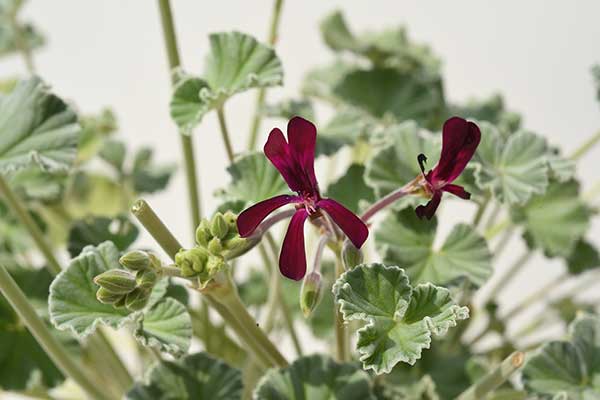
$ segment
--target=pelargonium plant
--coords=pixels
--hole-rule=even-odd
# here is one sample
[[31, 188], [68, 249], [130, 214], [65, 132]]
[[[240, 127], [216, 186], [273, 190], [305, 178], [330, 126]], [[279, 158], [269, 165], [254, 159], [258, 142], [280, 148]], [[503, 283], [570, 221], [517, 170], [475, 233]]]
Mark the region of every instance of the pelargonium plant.
[[[132, 153], [118, 137], [118, 122], [110, 108], [95, 115], [82, 115], [54, 92], [35, 66], [35, 52], [45, 41], [34, 25], [20, 21], [21, 0], [0, 1], [0, 55], [22, 54], [29, 72], [17, 78], [2, 77], [0, 105], [0, 389], [35, 398], [148, 399], [380, 399], [600, 399], [600, 323], [595, 304], [581, 300], [577, 294], [598, 281], [599, 252], [586, 235], [595, 212], [594, 191], [581, 194], [575, 165], [600, 138], [598, 133], [570, 155], [524, 127], [520, 114], [507, 109], [500, 94], [462, 104], [446, 100], [440, 60], [429, 47], [411, 41], [404, 26], [360, 35], [352, 32], [340, 11], [330, 14], [319, 25], [324, 41], [334, 54], [330, 63], [308, 72], [300, 93], [294, 98], [272, 102], [267, 89], [283, 84], [283, 67], [274, 47], [284, 0], [275, 0], [267, 42], [237, 31], [210, 34], [204, 70], [193, 75], [181, 67], [169, 0], [158, 0], [173, 87], [169, 111], [182, 143], [181, 165], [187, 180], [189, 216], [194, 226], [193, 239], [175, 237], [144, 196], [165, 190], [176, 167], [155, 162], [152, 149], [144, 148]], [[217, 193], [218, 209], [203, 210], [195, 167], [194, 132], [208, 114], [216, 114], [227, 155], [230, 179]], [[510, 308], [497, 301], [534, 256], [563, 263], [563, 273], [540, 286], [532, 283]], [[245, 91], [256, 91], [256, 107], [245, 147], [229, 139], [225, 109], [228, 100]], [[449, 227], [446, 237], [438, 238], [438, 229], [452, 223], [447, 210], [457, 203], [473, 212], [473, 217]], [[142, 248], [135, 242], [142, 229], [157, 243], [153, 248]], [[504, 267], [498, 260], [508, 247], [514, 250], [514, 264]], [[328, 166], [324, 171], [314, 169], [316, 159]], [[514, 325], [523, 314], [531, 318]], [[332, 118], [321, 120], [321, 110]]]

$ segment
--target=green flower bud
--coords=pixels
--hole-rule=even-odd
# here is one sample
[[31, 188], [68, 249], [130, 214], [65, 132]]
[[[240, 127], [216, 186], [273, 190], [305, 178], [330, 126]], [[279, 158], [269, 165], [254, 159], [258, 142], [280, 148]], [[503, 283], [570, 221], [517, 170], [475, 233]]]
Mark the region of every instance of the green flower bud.
[[157, 281], [158, 276], [154, 271], [150, 270], [144, 271], [139, 271], [136, 276], [137, 287], [146, 290], [152, 289]]
[[135, 250], [129, 252], [124, 255], [119, 259], [119, 263], [126, 268], [136, 271], [146, 269], [150, 266], [150, 257], [147, 252], [139, 250]]
[[210, 253], [215, 254], [220, 254], [223, 249], [223, 247], [220, 239], [216, 237], [214, 237], [214, 238], [210, 240], [207, 247]]
[[204, 224], [205, 220], [203, 220], [196, 230], [196, 243], [201, 246], [206, 247], [208, 244], [209, 239], [210, 241], [210, 233], [206, 226], [206, 224]]
[[344, 267], [347, 270], [351, 269], [363, 262], [363, 255], [362, 251], [354, 246], [353, 243], [348, 240], [345, 240], [343, 245], [342, 252], [342, 259]]
[[113, 307], [118, 308], [120, 308], [125, 307], [126, 297], [126, 295], [122, 295], [122, 296], [118, 301], [113, 304]]
[[210, 233], [216, 238], [222, 239], [228, 234], [229, 227], [225, 219], [221, 213], [216, 213], [213, 217], [210, 224]]
[[149, 298], [150, 292], [149, 290], [144, 290], [140, 288], [136, 288], [136, 289], [126, 295], [125, 304], [126, 308], [132, 311], [137, 311], [142, 309], [147, 303]]
[[233, 252], [237, 252], [241, 251], [246, 247], [248, 243], [247, 239], [237, 236], [229, 240], [224, 243], [224, 248], [229, 251]]
[[207, 264], [206, 265], [206, 270], [209, 276], [212, 276], [221, 270], [225, 265], [224, 259], [222, 257], [218, 256], [211, 255], [208, 260]]
[[235, 230], [237, 233], [237, 215], [231, 211], [227, 211], [223, 216], [230, 230]]
[[122, 295], [130, 292], [135, 289], [136, 283], [134, 275], [127, 271], [119, 269], [112, 269], [99, 275], [94, 278], [94, 282], [106, 290], [116, 294]]
[[192, 269], [191, 263], [187, 262], [180, 266], [180, 268], [182, 276], [188, 278], [196, 275], [198, 273]]
[[311, 272], [305, 276], [300, 293], [300, 307], [305, 317], [307, 319], [318, 305], [321, 299], [322, 289], [322, 283], [321, 274], [318, 272]]
[[149, 253], [150, 261], [150, 266], [156, 270], [160, 270], [162, 267], [162, 263], [160, 259], [155, 255], [153, 253]]
[[178, 267], [182, 270], [182, 274], [187, 277], [192, 276], [196, 273], [204, 272], [206, 263], [209, 257], [209, 252], [205, 249], [200, 247], [196, 247], [191, 249], [182, 249], [176, 254], [175, 261]]
[[96, 296], [97, 300], [104, 304], [114, 304], [126, 296], [122, 294], [116, 294], [111, 292], [107, 290], [102, 287], [101, 287], [96, 291]]

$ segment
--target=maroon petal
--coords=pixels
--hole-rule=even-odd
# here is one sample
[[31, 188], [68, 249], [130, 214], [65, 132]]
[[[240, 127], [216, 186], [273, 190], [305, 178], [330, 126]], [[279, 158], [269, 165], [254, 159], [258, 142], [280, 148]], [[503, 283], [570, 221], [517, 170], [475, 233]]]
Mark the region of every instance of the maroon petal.
[[300, 168], [303, 172], [303, 179], [310, 184], [313, 193], [319, 190], [314, 170], [314, 164], [316, 140], [317, 131], [315, 125], [309, 121], [300, 117], [294, 117], [288, 122], [287, 132], [289, 144], [293, 154]]
[[355, 247], [360, 248], [366, 240], [369, 232], [367, 227], [363, 221], [351, 211], [346, 208], [342, 205], [334, 200], [330, 199], [323, 199], [317, 202], [317, 206], [325, 210], [327, 213], [342, 230], [354, 245]]
[[246, 237], [252, 234], [259, 224], [271, 213], [278, 208], [286, 204], [297, 201], [299, 197], [287, 195], [280, 195], [260, 202], [243, 211], [237, 218], [237, 223], [238, 231], [241, 237]]
[[415, 211], [418, 217], [421, 218], [426, 217], [429, 221], [433, 217], [440, 203], [442, 195], [442, 192], [436, 191], [433, 196], [431, 200], [425, 205], [419, 205]]
[[450, 184], [446, 184], [442, 189], [442, 190], [453, 194], [463, 199], [470, 199], [470, 193], [465, 190], [464, 187], [458, 185]]
[[432, 179], [433, 183], [440, 181], [449, 183], [455, 180], [462, 172], [474, 154], [479, 143], [481, 135], [478, 127], [474, 123], [458, 117], [452, 117], [445, 122], [443, 128], [443, 138], [442, 149], [440, 159], [433, 172]]
[[284, 136], [280, 129], [276, 128], [270, 132], [267, 142], [264, 147], [264, 152], [267, 157], [280, 173], [288, 185], [291, 190], [297, 192], [303, 190], [307, 186], [303, 181], [303, 175], [294, 158], [291, 151], [290, 146], [286, 141]]
[[306, 260], [303, 229], [305, 220], [308, 216], [308, 212], [304, 209], [299, 209], [292, 217], [285, 236], [280, 254], [279, 263], [280, 270], [283, 275], [294, 280], [299, 280], [303, 278], [306, 272]]

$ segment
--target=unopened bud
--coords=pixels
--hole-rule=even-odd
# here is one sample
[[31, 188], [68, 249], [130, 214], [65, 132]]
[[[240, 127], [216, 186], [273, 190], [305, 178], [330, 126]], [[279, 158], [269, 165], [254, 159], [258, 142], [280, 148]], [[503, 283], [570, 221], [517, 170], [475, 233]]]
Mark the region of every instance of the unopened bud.
[[228, 211], [223, 214], [223, 216], [230, 230], [232, 230], [237, 231], [237, 215], [231, 211]]
[[150, 266], [150, 257], [147, 252], [139, 250], [135, 250], [129, 252], [124, 255], [119, 259], [119, 263], [128, 269], [136, 271], [146, 269]]
[[201, 223], [196, 230], [196, 243], [201, 246], [206, 247], [208, 244], [209, 239], [210, 241], [210, 235], [208, 229]]
[[206, 270], [209, 276], [212, 276], [221, 270], [225, 265], [223, 258], [219, 256], [215, 256], [211, 255], [208, 260], [208, 261], [206, 265]]
[[132, 291], [136, 286], [136, 281], [134, 275], [127, 271], [119, 269], [112, 269], [99, 275], [94, 278], [94, 282], [106, 290], [115, 294], [123, 295]]
[[210, 232], [215, 238], [224, 239], [227, 234], [229, 230], [229, 227], [225, 219], [221, 213], [216, 213], [213, 217], [210, 224]]
[[305, 276], [300, 293], [300, 307], [305, 317], [308, 318], [320, 302], [322, 291], [322, 283], [321, 274], [318, 272], [311, 272]]
[[216, 237], [214, 237], [214, 238], [210, 240], [207, 247], [211, 254], [220, 254], [223, 249], [223, 247], [220, 239]]
[[150, 291], [141, 289], [142, 288], [137, 288], [126, 295], [125, 304], [126, 308], [132, 311], [137, 311], [142, 309], [146, 304], [149, 298]]
[[347, 270], [351, 269], [363, 262], [363, 254], [361, 250], [355, 247], [353, 243], [348, 240], [345, 240], [343, 245], [342, 252], [342, 259], [344, 267]]
[[208, 262], [209, 254], [206, 249], [199, 247], [195, 247], [191, 249], [182, 249], [176, 254], [175, 259], [176, 265], [182, 270], [182, 274], [187, 277], [192, 276], [196, 273], [204, 271], [207, 260]]
[[247, 239], [237, 236], [227, 241], [226, 241], [224, 246], [226, 250], [233, 252], [237, 252], [241, 251], [246, 247], [248, 242]]
[[104, 304], [114, 304], [126, 296], [122, 294], [116, 294], [107, 290], [102, 287], [101, 287], [96, 291], [96, 296], [97, 300]]
[[125, 307], [126, 295], [123, 295], [118, 301], [113, 304], [113, 307], [118, 308], [120, 308]]
[[192, 269], [191, 263], [185, 263], [180, 266], [180, 268], [182, 276], [188, 278], [193, 276], [197, 274], [197, 272]]
[[158, 276], [154, 271], [150, 270], [140, 271], [136, 274], [137, 287], [145, 290], [149, 290], [153, 288], [157, 280]]

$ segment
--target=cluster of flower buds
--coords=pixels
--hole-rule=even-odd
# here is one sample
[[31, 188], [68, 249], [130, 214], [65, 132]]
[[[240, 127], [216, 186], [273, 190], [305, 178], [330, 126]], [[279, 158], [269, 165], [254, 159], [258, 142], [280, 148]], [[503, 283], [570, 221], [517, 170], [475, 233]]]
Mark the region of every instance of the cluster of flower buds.
[[111, 304], [115, 307], [125, 307], [131, 311], [138, 311], [145, 307], [150, 296], [151, 292], [159, 277], [161, 265], [159, 260], [153, 255], [143, 251], [136, 250], [127, 253], [120, 258], [119, 263], [127, 269], [113, 269], [105, 272], [95, 277], [94, 282], [101, 287], [96, 292], [97, 299], [104, 304]]
[[251, 246], [250, 240], [239, 237], [236, 222], [237, 216], [229, 211], [223, 214], [219, 212], [214, 215], [211, 220], [203, 219], [196, 231], [196, 246], [190, 249], [182, 249], [176, 254], [175, 263], [180, 268], [182, 276], [189, 278], [197, 278], [202, 288], [217, 273], [223, 269], [227, 260], [237, 257], [247, 251]]

